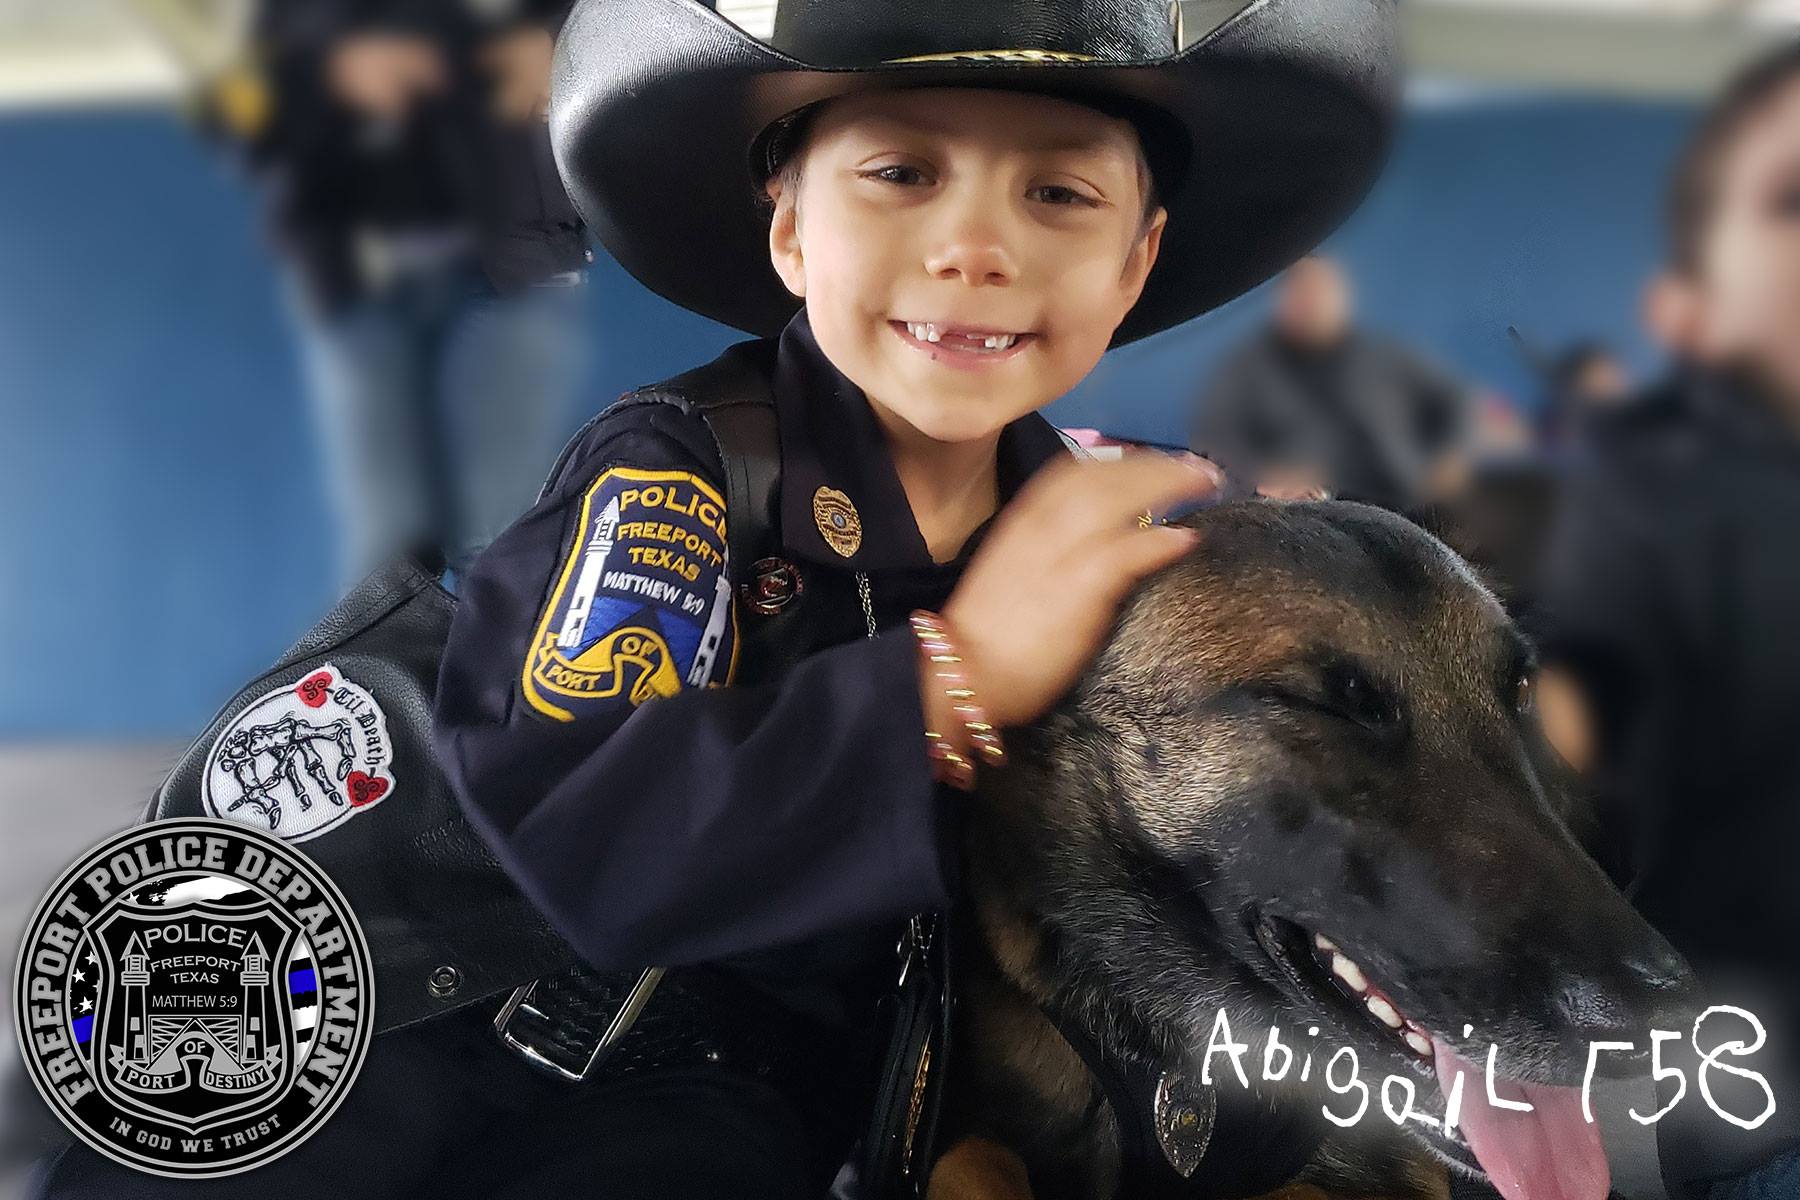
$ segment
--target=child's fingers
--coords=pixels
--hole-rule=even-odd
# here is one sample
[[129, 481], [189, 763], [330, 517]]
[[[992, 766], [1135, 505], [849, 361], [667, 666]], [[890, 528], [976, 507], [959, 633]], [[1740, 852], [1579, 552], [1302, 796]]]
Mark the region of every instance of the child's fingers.
[[1034, 520], [1051, 521], [1063, 546], [1075, 546], [1094, 536], [1131, 527], [1146, 512], [1162, 511], [1182, 502], [1212, 494], [1219, 486], [1218, 472], [1203, 460], [1181, 460], [1158, 454], [1147, 454], [1110, 462], [1078, 464], [1047, 481], [1049, 485], [1025, 507]]
[[1139, 580], [1182, 557], [1198, 543], [1200, 533], [1186, 526], [1158, 526], [1115, 535], [1110, 539], [1097, 545], [1088, 558], [1088, 581], [1110, 612]]

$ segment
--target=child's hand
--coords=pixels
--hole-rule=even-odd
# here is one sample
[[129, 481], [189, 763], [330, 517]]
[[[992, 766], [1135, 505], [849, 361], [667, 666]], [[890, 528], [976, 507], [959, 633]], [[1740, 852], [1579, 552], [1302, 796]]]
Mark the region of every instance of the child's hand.
[[[1138, 580], [1178, 558], [1193, 546], [1198, 534], [1180, 526], [1141, 527], [1143, 515], [1211, 494], [1219, 486], [1217, 469], [1202, 460], [1181, 461], [1153, 452], [1105, 463], [1059, 462], [1041, 471], [1002, 512], [942, 612], [956, 638], [969, 684], [995, 726], [1018, 726], [1038, 717], [1066, 692], [1097, 651], [1120, 603]], [[927, 717], [946, 726], [932, 679], [924, 678]]]

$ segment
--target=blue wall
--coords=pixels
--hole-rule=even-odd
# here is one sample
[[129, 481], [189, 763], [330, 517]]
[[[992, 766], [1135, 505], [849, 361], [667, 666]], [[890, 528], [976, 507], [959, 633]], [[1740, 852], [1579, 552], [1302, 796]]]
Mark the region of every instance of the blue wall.
[[[0, 119], [0, 515], [0, 737], [186, 735], [318, 616], [331, 600], [331, 544], [312, 440], [271, 269], [244, 189], [173, 119], [147, 113]], [[1358, 277], [1368, 322], [1404, 335], [1476, 378], [1517, 396], [1531, 390], [1503, 335], [1510, 322], [1549, 342], [1595, 333], [1621, 342], [1648, 368], [1648, 352], [1635, 332], [1636, 294], [1655, 259], [1658, 182], [1689, 117], [1687, 109], [1538, 100], [1434, 109], [1411, 120], [1386, 181], [1334, 246]], [[1117, 353], [1049, 414], [1060, 423], [1176, 443], [1209, 362], [1257, 319], [1266, 299], [1257, 294], [1194, 325]], [[604, 260], [596, 276], [594, 404], [699, 361], [737, 335], [663, 304]]]

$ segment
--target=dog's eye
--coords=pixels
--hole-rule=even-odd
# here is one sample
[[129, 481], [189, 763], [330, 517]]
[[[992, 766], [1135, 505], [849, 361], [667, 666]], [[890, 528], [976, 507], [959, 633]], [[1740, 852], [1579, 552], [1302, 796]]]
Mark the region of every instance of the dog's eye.
[[1519, 677], [1516, 684], [1514, 703], [1515, 711], [1522, 717], [1529, 717], [1534, 712], [1536, 690], [1533, 676], [1526, 674]]
[[1345, 664], [1339, 664], [1327, 670], [1325, 677], [1328, 701], [1331, 707], [1343, 715], [1364, 725], [1376, 728], [1388, 728], [1398, 723], [1400, 717], [1398, 706], [1387, 693], [1358, 668]]

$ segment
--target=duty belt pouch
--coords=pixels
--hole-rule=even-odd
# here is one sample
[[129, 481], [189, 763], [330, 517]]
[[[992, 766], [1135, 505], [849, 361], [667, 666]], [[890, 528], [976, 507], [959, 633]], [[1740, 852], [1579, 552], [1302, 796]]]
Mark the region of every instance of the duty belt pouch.
[[232, 697], [182, 756], [145, 811], [144, 820], [201, 816], [233, 819], [294, 842], [341, 887], [368, 940], [374, 962], [376, 1031], [381, 1033], [459, 1008], [574, 962], [575, 955], [510, 881], [465, 819], [433, 759], [430, 711], [455, 602], [431, 571], [412, 559], [397, 559], [367, 578], [271, 667]]
[[915, 917], [896, 948], [900, 963], [897, 987], [881, 1001], [881, 1027], [885, 1034], [874, 1109], [860, 1148], [857, 1162], [858, 1200], [913, 1200], [924, 1195], [936, 1154], [937, 1133], [950, 1054], [951, 982], [949, 972], [949, 922], [941, 918]]

